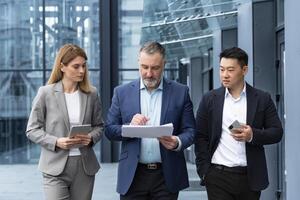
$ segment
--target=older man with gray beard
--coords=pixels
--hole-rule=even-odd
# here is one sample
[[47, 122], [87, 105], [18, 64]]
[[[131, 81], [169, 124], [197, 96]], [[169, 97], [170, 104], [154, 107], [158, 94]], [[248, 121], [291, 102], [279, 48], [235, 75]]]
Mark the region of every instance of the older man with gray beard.
[[[120, 200], [154, 199], [167, 200], [177, 200], [179, 191], [188, 187], [188, 178], [186, 164], [183, 151], [194, 142], [195, 128], [195, 121], [193, 113], [193, 106], [189, 94], [187, 86], [169, 80], [163, 77], [163, 73], [165, 62], [165, 50], [163, 46], [156, 42], [148, 42], [140, 48], [138, 61], [139, 65], [140, 79], [134, 81], [125, 85], [120, 86], [115, 89], [111, 107], [110, 107], [107, 118], [105, 135], [111, 140], [118, 141], [122, 141], [122, 146], [119, 163], [117, 190], [120, 194]], [[134, 138], [122, 137], [121, 132], [121, 127], [123, 124], [144, 125], [162, 125], [160, 124], [173, 123], [174, 129], [172, 136], [166, 136], [158, 138]]]

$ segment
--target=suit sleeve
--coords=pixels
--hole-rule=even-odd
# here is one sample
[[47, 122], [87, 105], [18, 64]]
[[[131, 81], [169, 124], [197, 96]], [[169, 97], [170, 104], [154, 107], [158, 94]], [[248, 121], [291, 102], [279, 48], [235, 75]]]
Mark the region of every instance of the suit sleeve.
[[283, 134], [283, 130], [280, 119], [279, 119], [277, 111], [273, 102], [269, 94], [267, 94], [263, 112], [258, 114], [263, 114], [263, 129], [252, 127], [253, 134], [253, 138], [250, 144], [257, 145], [262, 145], [273, 144], [279, 142], [281, 139]]
[[193, 112], [193, 105], [190, 99], [189, 92], [188, 88], [186, 88], [185, 93], [184, 103], [184, 107], [182, 115], [181, 124], [181, 131], [179, 135], [177, 135], [181, 141], [181, 148], [180, 150], [182, 151], [194, 143], [195, 133], [195, 120]]
[[105, 133], [106, 137], [110, 140], [119, 141], [127, 140], [130, 138], [122, 137], [121, 134], [122, 130], [121, 129], [123, 123], [120, 109], [120, 105], [119, 101], [118, 90], [116, 87], [114, 90], [114, 94], [112, 100], [111, 106], [108, 112], [107, 117], [105, 128]]
[[209, 109], [208, 101], [208, 97], [204, 96], [201, 101], [198, 108], [196, 118], [196, 127], [195, 148], [195, 154], [196, 158], [195, 160], [197, 169], [197, 173], [202, 180], [204, 176], [208, 169], [210, 164], [209, 143], [209, 116], [208, 107]]
[[98, 94], [96, 91], [96, 98], [94, 102], [93, 108], [92, 119], [92, 124], [93, 130], [89, 133], [92, 137], [93, 145], [97, 143], [101, 138], [103, 133], [103, 128], [104, 124], [102, 116], [102, 108], [100, 99]]
[[27, 126], [26, 131], [26, 136], [33, 142], [39, 144], [45, 148], [51, 151], [55, 151], [55, 149], [57, 137], [56, 137], [45, 132], [45, 124], [46, 108], [45, 95], [46, 95], [41, 88], [40, 88], [37, 95], [36, 96], [33, 101], [32, 109], [29, 117]]

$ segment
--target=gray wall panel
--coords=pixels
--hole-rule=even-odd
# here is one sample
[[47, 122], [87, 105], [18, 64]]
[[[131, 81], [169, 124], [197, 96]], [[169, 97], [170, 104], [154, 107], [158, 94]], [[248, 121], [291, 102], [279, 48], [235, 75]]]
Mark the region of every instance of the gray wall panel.
[[220, 87], [221, 85], [219, 74], [219, 55], [222, 50], [222, 34], [221, 30], [216, 30], [218, 31], [214, 31], [213, 36], [214, 34], [213, 45], [213, 87], [216, 88]]
[[[275, 33], [274, 29], [275, 25], [275, 13], [274, 2], [270, 0], [271, 1], [264, 1], [253, 3], [253, 67], [254, 73], [253, 71], [254, 86], [265, 91], [269, 92], [272, 96], [273, 100], [275, 99], [276, 89], [276, 84], [275, 47]], [[269, 179], [270, 184], [268, 188], [262, 192], [262, 196], [261, 199], [269, 200], [270, 199], [276, 199], [275, 195], [278, 187], [278, 143], [273, 145], [266, 145], [265, 148], [268, 169]]]
[[248, 3], [241, 4], [241, 5], [238, 9], [238, 46], [247, 52], [249, 57], [249, 63], [248, 61], [249, 68], [248, 75], [247, 73], [246, 80], [247, 82], [252, 85], [253, 83], [253, 49], [252, 22], [252, 2], [248, 2]]
[[299, 130], [300, 132], [300, 103], [300, 88], [299, 90], [300, 82], [299, 76], [300, 72], [299, 62], [300, 54], [300, 41], [299, 37], [300, 29], [299, 17], [300, 5], [300, 1], [296, 0], [285, 0], [285, 45], [286, 49], [285, 58], [285, 79], [284, 83], [285, 99], [285, 114], [286, 118], [285, 123], [285, 142], [286, 140], [285, 151], [286, 177], [287, 194], [286, 199], [291, 200], [295, 199], [299, 199], [299, 195], [300, 175], [299, 171], [300, 167], [299, 145], [300, 137]]
[[233, 47], [238, 45], [237, 42], [237, 28], [234, 28], [230, 29], [222, 30], [222, 50]]

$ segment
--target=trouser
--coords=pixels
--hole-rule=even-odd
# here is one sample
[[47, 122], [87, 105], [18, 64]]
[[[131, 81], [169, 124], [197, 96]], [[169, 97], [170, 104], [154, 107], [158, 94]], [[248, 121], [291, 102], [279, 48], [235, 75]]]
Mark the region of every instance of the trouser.
[[261, 192], [259, 191], [252, 191], [249, 186], [248, 181], [247, 173], [238, 173], [226, 171], [211, 167], [205, 177], [205, 183], [208, 196], [208, 200], [259, 200]]
[[53, 176], [48, 174], [43, 173], [43, 183], [46, 200], [90, 200], [92, 197], [95, 176], [90, 176], [85, 174], [83, 167], [82, 161], [81, 160], [81, 156], [69, 156], [64, 170], [61, 174], [57, 176]]
[[124, 195], [120, 195], [120, 199], [123, 200], [177, 200], [178, 196], [178, 192], [174, 193], [171, 193], [166, 186], [161, 166], [155, 169], [149, 169], [146, 165], [142, 164], [138, 164], [138, 165], [133, 182], [130, 187], [128, 192]]

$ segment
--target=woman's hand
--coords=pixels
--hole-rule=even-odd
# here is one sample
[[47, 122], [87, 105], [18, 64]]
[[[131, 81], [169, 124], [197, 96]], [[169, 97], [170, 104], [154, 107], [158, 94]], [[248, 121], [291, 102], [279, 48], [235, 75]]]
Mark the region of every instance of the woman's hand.
[[73, 138], [80, 139], [81, 141], [80, 145], [81, 144], [82, 144], [86, 146], [90, 145], [92, 141], [92, 139], [91, 135], [87, 134], [78, 134]]
[[56, 142], [56, 146], [62, 149], [69, 150], [67, 149], [73, 148], [71, 147], [78, 144], [82, 144], [82, 140], [80, 138], [76, 138], [62, 137], [63, 138], [58, 138]]

